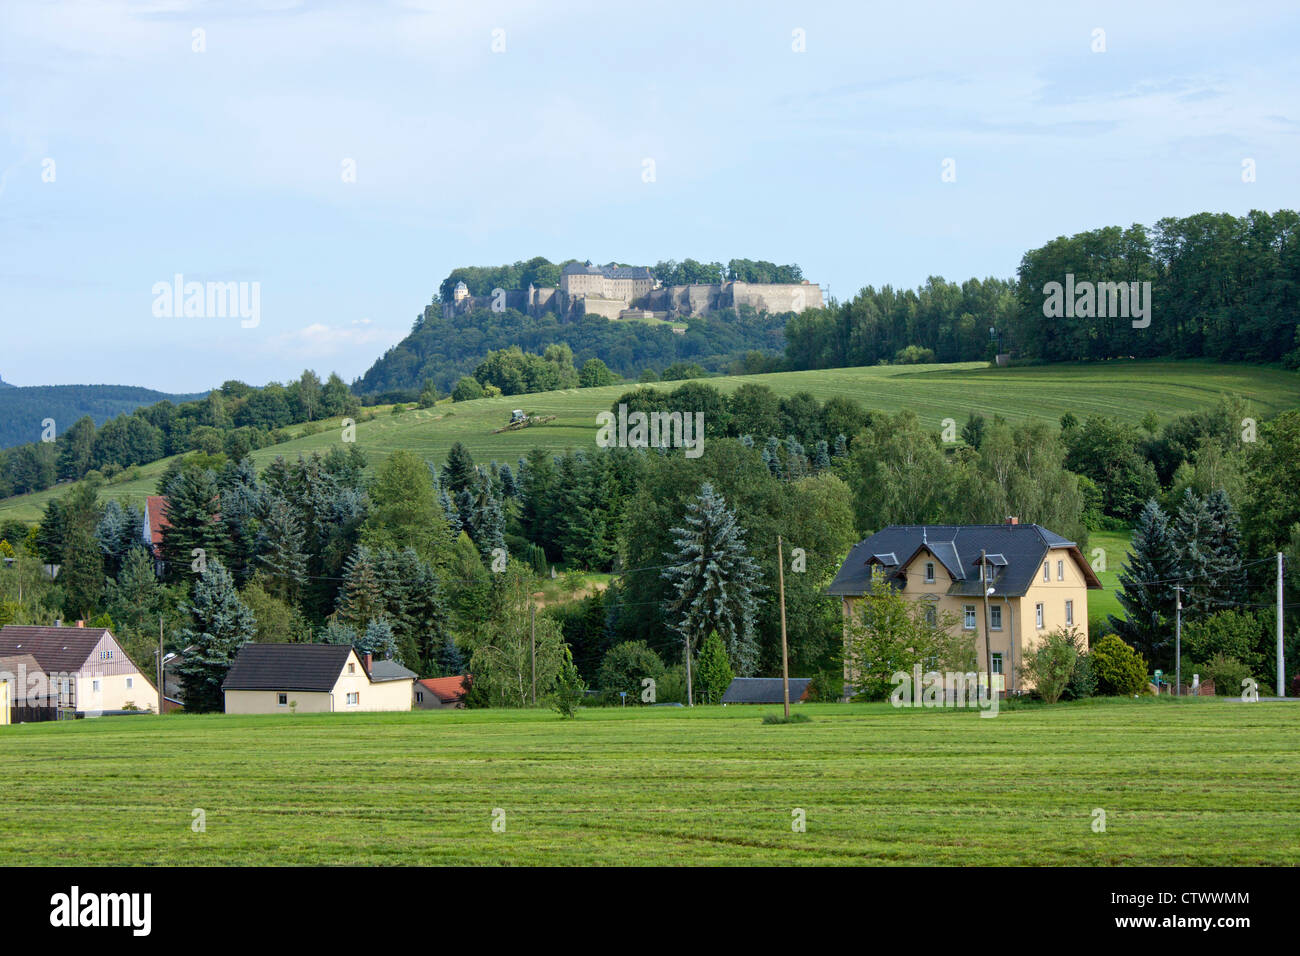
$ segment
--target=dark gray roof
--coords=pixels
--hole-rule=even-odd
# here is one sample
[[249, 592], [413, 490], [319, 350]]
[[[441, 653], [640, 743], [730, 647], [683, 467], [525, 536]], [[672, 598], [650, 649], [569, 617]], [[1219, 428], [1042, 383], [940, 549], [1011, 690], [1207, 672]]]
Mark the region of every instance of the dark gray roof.
[[653, 278], [651, 271], [646, 267], [595, 266], [574, 262], [565, 266], [561, 272], [565, 275], [579, 275], [583, 274], [596, 275], [601, 275], [607, 278], [619, 278], [623, 279], [636, 278]]
[[854, 596], [869, 592], [873, 557], [893, 552], [902, 557], [896, 564], [905, 567], [923, 547], [940, 562], [956, 582], [947, 593], [955, 595], [978, 595], [982, 593], [979, 569], [980, 551], [984, 550], [995, 575], [993, 583], [999, 593], [1012, 596], [1024, 594], [1032, 583], [1048, 551], [1056, 548], [1069, 550], [1091, 588], [1100, 587], [1100, 582], [1082, 557], [1075, 543], [1036, 524], [1000, 524], [996, 525], [889, 526], [854, 546], [828, 589], [831, 595]]
[[314, 692], [327, 692], [333, 689], [352, 649], [349, 645], [321, 644], [265, 644], [249, 643], [241, 647], [223, 685], [223, 690], [260, 690]]
[[381, 682], [406, 679], [416, 679], [418, 675], [400, 664], [392, 660], [371, 661], [370, 678], [373, 682]]
[[0, 656], [32, 655], [46, 673], [70, 673], [79, 671], [106, 632], [104, 628], [65, 626], [56, 627], [15, 625], [6, 625], [0, 631]]
[[[784, 703], [783, 682], [781, 678], [734, 678], [722, 698], [722, 703], [755, 704]], [[806, 691], [812, 679], [806, 678], [789, 678], [791, 702], [800, 700]]]

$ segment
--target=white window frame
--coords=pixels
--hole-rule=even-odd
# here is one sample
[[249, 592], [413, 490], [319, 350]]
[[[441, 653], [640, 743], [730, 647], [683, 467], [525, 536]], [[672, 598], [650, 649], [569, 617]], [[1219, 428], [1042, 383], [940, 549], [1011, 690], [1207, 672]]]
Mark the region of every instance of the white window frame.
[[925, 563], [925, 583], [934, 583], [936, 579], [935, 574], [935, 563], [931, 561]]
[[1064, 581], [1064, 560], [1057, 560], [1057, 581]]
[[133, 689], [133, 677], [128, 676], [126, 679], [126, 689]]
[[101, 682], [97, 679], [92, 679], [92, 692], [100, 692], [101, 688]]
[[359, 691], [355, 692], [348, 692], [346, 698], [346, 702], [345, 706], [359, 706]]
[[277, 706], [287, 707], [288, 703], [287, 697], [287, 693], [281, 693], [283, 692], [277, 694]]
[[977, 626], [976, 619], [976, 608], [974, 604], [964, 604], [963, 609], [964, 615], [963, 630], [975, 630]]
[[1073, 626], [1074, 622], [1074, 615], [1073, 600], [1065, 600], [1065, 622], [1067, 626]]
[[1050, 562], [1044, 561], [1042, 568], [1043, 572], [1043, 581], [1046, 583], [1051, 581], [1050, 573]]
[[924, 610], [925, 619], [927, 624], [931, 626], [937, 626], [937, 613], [935, 605], [931, 603], [927, 603]]
[[1002, 618], [1002, 607], [993, 603], [990, 607], [990, 629], [999, 631], [1003, 629]]
[[999, 652], [992, 653], [991, 672], [995, 675], [1002, 675], [1004, 672], [1003, 668], [1004, 664], [1003, 659], [1003, 654]]
[[1040, 630], [1044, 628], [1044, 604], [1040, 602], [1036, 604], [1035, 608], [1036, 620], [1036, 628]]

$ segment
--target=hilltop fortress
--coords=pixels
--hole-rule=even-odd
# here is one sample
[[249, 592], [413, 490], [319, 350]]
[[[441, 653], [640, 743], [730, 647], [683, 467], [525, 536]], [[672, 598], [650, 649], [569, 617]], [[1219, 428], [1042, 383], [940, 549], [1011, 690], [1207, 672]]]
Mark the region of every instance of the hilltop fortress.
[[764, 284], [732, 281], [710, 284], [662, 286], [647, 267], [594, 266], [589, 262], [567, 264], [562, 271], [559, 286], [508, 290], [497, 289], [487, 296], [472, 296], [464, 282], [457, 282], [451, 301], [442, 306], [447, 317], [480, 309], [504, 311], [507, 307], [534, 316], [549, 312], [570, 319], [593, 313], [611, 319], [643, 318], [676, 319], [750, 307], [759, 312], [778, 313], [824, 307], [823, 295], [819, 285], [806, 281], [790, 284]]

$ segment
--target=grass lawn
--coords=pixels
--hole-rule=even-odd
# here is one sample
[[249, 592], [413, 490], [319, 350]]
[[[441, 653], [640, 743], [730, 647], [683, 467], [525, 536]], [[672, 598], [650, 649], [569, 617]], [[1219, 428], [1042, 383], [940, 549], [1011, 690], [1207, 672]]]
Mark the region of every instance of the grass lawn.
[[[1089, 414], [1105, 414], [1136, 423], [1151, 409], [1164, 421], [1185, 412], [1212, 407], [1224, 393], [1245, 396], [1260, 419], [1300, 404], [1300, 375], [1278, 369], [1199, 362], [1116, 362], [1087, 365], [1061, 365], [995, 369], [982, 363], [918, 366], [882, 366], [713, 378], [705, 380], [727, 394], [746, 382], [764, 383], [783, 396], [807, 390], [823, 401], [835, 395], [853, 398], [869, 409], [914, 409], [925, 424], [938, 429], [946, 417], [963, 424], [970, 412], [1001, 415], [1013, 423], [1037, 418], [1055, 422], [1068, 410], [1082, 420]], [[559, 452], [580, 446], [594, 447], [597, 412], [608, 409], [633, 383], [614, 386], [491, 398], [392, 413], [388, 406], [374, 408], [375, 418], [357, 424], [355, 441], [368, 453], [372, 467], [395, 449], [408, 449], [431, 461], [442, 462], [453, 442], [464, 441], [476, 460], [512, 463], [536, 446]], [[277, 457], [326, 451], [341, 440], [339, 421], [323, 422], [321, 431], [252, 453], [259, 469]], [[42, 492], [0, 500], [0, 517], [37, 522], [49, 498], [67, 493], [66, 484]], [[153, 492], [167, 461], [141, 466], [137, 479], [106, 487], [101, 494], [140, 502]], [[491, 434], [507, 422], [513, 408], [557, 418], [552, 422], [502, 434]], [[680, 383], [663, 383], [658, 387], [673, 388]]]
[[[0, 865], [116, 864], [1182, 864], [1293, 865], [1300, 850], [1300, 704], [1149, 700], [1096, 701], [1005, 710], [993, 720], [966, 711], [894, 710], [886, 705], [801, 705], [812, 723], [769, 726], [760, 721], [768, 707], [585, 710], [572, 722], [545, 711], [233, 717], [207, 716], [128, 717], [0, 728], [0, 755], [9, 769], [0, 806]], [[1092, 832], [1094, 808], [1106, 810], [1106, 832]], [[806, 833], [791, 830], [794, 809], [806, 812]], [[206, 811], [206, 832], [190, 828], [195, 808]], [[505, 810], [505, 833], [492, 830], [493, 809]]]
[[[1127, 562], [1131, 539], [1131, 532], [1091, 531], [1083, 558], [1097, 567], [1098, 556], [1104, 561], [1104, 569], [1096, 572], [1105, 590], [1088, 592], [1089, 625], [1094, 634], [1097, 625], [1105, 622], [1109, 615], [1123, 618], [1123, 611], [1116, 595], [1119, 588], [1118, 574]], [[1097, 549], [1101, 549], [1101, 555], [1097, 555]]]

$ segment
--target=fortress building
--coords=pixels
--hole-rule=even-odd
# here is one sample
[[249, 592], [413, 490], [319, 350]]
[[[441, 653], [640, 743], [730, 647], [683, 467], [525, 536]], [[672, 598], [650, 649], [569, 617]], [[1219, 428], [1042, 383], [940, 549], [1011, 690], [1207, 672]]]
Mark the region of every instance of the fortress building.
[[824, 298], [819, 285], [805, 281], [793, 284], [762, 284], [733, 281], [711, 284], [662, 286], [647, 267], [595, 266], [588, 263], [571, 262], [563, 268], [558, 287], [498, 290], [487, 296], [472, 296], [464, 282], [457, 282], [451, 302], [443, 305], [447, 317], [480, 309], [511, 308], [534, 316], [550, 311], [572, 320], [589, 313], [610, 319], [655, 317], [669, 320], [735, 310], [745, 305], [759, 312], [778, 313], [824, 307]]

